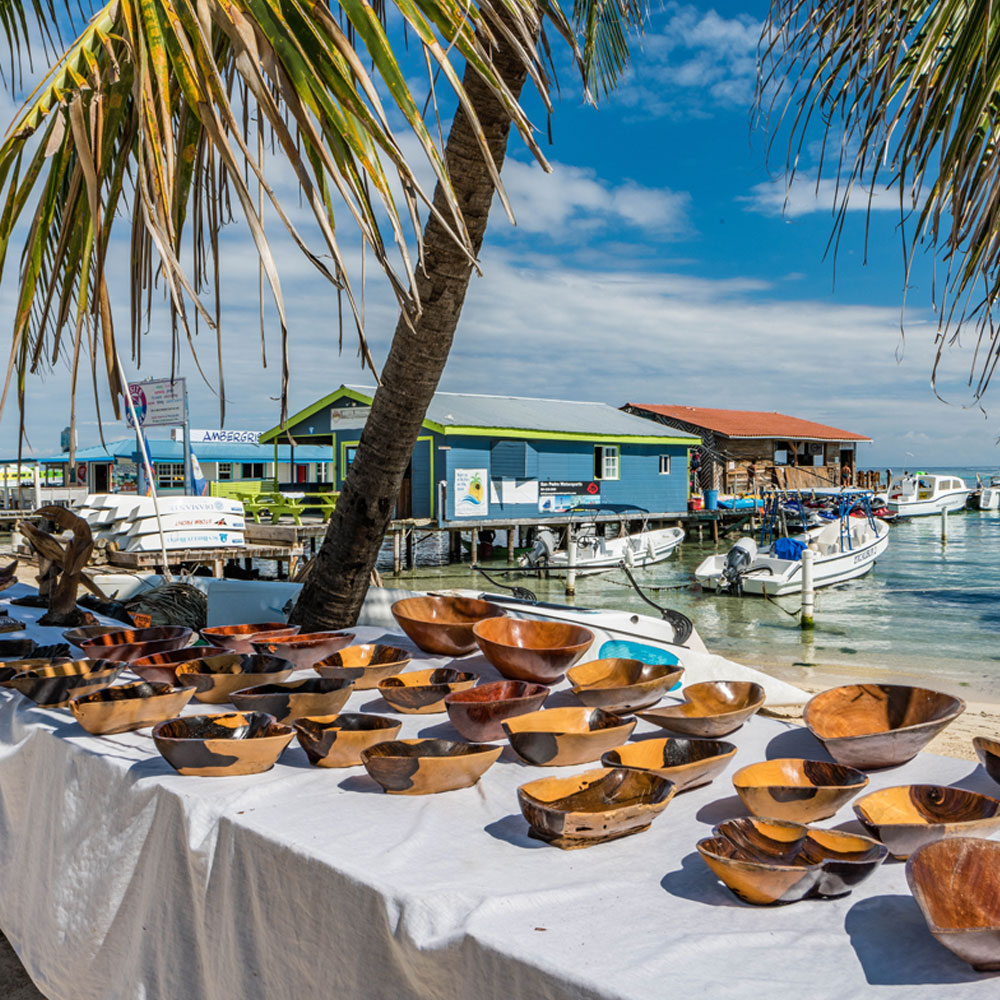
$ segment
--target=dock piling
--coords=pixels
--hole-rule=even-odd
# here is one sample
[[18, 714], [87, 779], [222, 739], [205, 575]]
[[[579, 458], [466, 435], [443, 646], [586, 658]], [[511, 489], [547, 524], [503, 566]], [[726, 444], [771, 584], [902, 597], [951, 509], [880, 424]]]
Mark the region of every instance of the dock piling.
[[947, 542], [947, 535], [948, 513], [947, 509], [944, 507], [941, 511], [941, 542], [944, 546]]
[[475, 527], [471, 529], [471, 557], [470, 561], [473, 569], [478, 563], [479, 530]]
[[567, 525], [566, 537], [567, 551], [567, 573], [565, 589], [565, 596], [570, 597], [575, 596], [577, 550], [577, 542], [573, 532], [573, 525]]
[[401, 534], [399, 530], [393, 531], [393, 574], [397, 576], [401, 573]]
[[801, 554], [802, 570], [801, 614], [800, 627], [806, 630], [814, 628], [814, 581], [813, 570], [814, 552], [807, 547]]

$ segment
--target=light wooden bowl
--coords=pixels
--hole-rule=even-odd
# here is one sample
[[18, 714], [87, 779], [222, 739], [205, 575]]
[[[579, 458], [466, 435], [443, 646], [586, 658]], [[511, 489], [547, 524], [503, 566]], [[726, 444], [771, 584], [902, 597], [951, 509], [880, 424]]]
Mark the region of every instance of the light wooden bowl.
[[673, 705], [663, 705], [637, 713], [643, 719], [663, 728], [697, 738], [714, 739], [728, 734], [739, 728], [764, 705], [765, 697], [764, 687], [756, 683], [739, 681], [706, 681], [690, 685], [681, 691], [686, 701]]
[[285, 636], [263, 637], [259, 636], [251, 640], [251, 646], [255, 652], [261, 655], [279, 657], [292, 663], [298, 669], [311, 668], [331, 655], [349, 645], [355, 638], [354, 634], [349, 632], [313, 632]]
[[257, 639], [276, 638], [300, 634], [300, 626], [279, 622], [256, 623], [206, 627], [200, 630], [201, 637], [210, 645], [223, 647], [229, 652], [253, 653], [252, 642]]
[[65, 706], [72, 698], [83, 696], [111, 685], [126, 667], [124, 662], [87, 658], [73, 661], [53, 662], [18, 673], [7, 682], [6, 686], [13, 688], [40, 706], [52, 708]]
[[180, 649], [151, 655], [130, 661], [129, 668], [142, 679], [152, 683], [167, 683], [173, 686], [177, 686], [177, 666], [181, 664], [227, 654], [229, 650], [216, 646], [191, 646]]
[[751, 764], [737, 771], [732, 778], [734, 788], [748, 811], [755, 816], [807, 824], [832, 816], [855, 795], [868, 785], [869, 779], [862, 771], [840, 764], [791, 758], [778, 758]]
[[626, 719], [598, 708], [568, 707], [536, 711], [505, 720], [501, 724], [515, 753], [526, 763], [538, 766], [568, 766], [597, 761], [606, 751], [625, 744], [636, 724], [636, 719]]
[[636, 659], [610, 658], [595, 660], [580, 664], [567, 670], [567, 677], [577, 698], [585, 705], [615, 712], [631, 712], [654, 705], [680, 680], [684, 672], [682, 667], [674, 665], [648, 664]]
[[1000, 785], [1000, 741], [978, 736], [973, 739], [974, 748], [981, 763], [989, 776]]
[[444, 700], [451, 723], [465, 739], [475, 742], [502, 740], [507, 738], [502, 726], [504, 720], [539, 710], [550, 692], [547, 686], [519, 681], [504, 680], [475, 686], [467, 690], [449, 694]]
[[394, 710], [408, 714], [429, 714], [445, 712], [445, 699], [449, 694], [465, 691], [473, 687], [480, 677], [476, 674], [447, 668], [435, 668], [392, 676], [378, 683], [378, 691], [383, 698]]
[[368, 690], [376, 688], [381, 680], [401, 673], [411, 661], [410, 653], [398, 647], [378, 644], [360, 644], [346, 647], [316, 663], [314, 667], [321, 677], [346, 679], [351, 682], [356, 690]]
[[304, 717], [332, 715], [338, 713], [347, 701], [353, 690], [351, 683], [341, 678], [309, 677], [281, 682], [276, 682], [238, 689], [232, 693], [231, 699], [236, 708], [245, 712], [261, 712], [273, 715], [278, 722], [287, 724]]
[[73, 698], [68, 704], [77, 722], [88, 732], [95, 735], [108, 735], [143, 728], [177, 716], [189, 702], [194, 692], [189, 688], [176, 688], [169, 684], [139, 681], [102, 688], [92, 693]]
[[294, 724], [298, 740], [312, 764], [316, 766], [337, 768], [361, 765], [361, 752], [379, 743], [395, 739], [402, 725], [401, 721], [378, 715], [359, 713], [342, 713], [338, 715], [318, 716], [299, 719]]
[[177, 626], [157, 626], [143, 629], [120, 629], [116, 631], [96, 634], [78, 644], [88, 657], [110, 659], [122, 662], [127, 662], [157, 653], [183, 648], [189, 645], [194, 637], [193, 629]]
[[473, 627], [475, 639], [486, 658], [505, 678], [545, 684], [551, 684], [561, 679], [566, 670], [580, 659], [593, 644], [594, 633], [581, 626], [560, 622], [496, 617], [482, 620]]
[[673, 781], [678, 793], [707, 784], [722, 771], [737, 752], [737, 747], [730, 742], [667, 737], [660, 739], [646, 739], [606, 752], [600, 759], [605, 767], [620, 767], [651, 772]]
[[225, 653], [180, 664], [176, 667], [178, 684], [193, 687], [197, 701], [209, 704], [223, 704], [229, 702], [234, 691], [246, 688], [286, 680], [294, 670], [294, 665], [289, 661], [272, 655]]
[[84, 626], [63, 631], [62, 638], [73, 647], [82, 651], [82, 643], [87, 642], [97, 637], [114, 632], [119, 632], [128, 627], [122, 624], [113, 625], [96, 625]]
[[423, 651], [437, 655], [463, 656], [477, 649], [472, 627], [478, 622], [488, 618], [505, 616], [506, 612], [494, 604], [473, 598], [446, 596], [427, 596], [402, 599], [391, 606], [392, 614], [404, 633]]
[[43, 669], [56, 665], [62, 665], [74, 662], [74, 658], [69, 656], [63, 657], [35, 657], [4, 661], [0, 666], [0, 686], [9, 688], [11, 680], [16, 676], [21, 673]]
[[361, 760], [368, 773], [387, 793], [405, 795], [431, 794], [465, 788], [475, 784], [497, 759], [502, 751], [502, 747], [489, 744], [473, 744], [437, 739], [407, 739], [381, 742], [362, 751]]

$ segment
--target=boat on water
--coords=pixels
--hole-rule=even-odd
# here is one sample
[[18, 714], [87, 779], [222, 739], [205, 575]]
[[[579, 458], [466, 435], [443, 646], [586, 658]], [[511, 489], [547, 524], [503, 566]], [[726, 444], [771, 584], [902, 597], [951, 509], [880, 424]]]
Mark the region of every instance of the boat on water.
[[926, 516], [940, 513], [944, 510], [951, 512], [963, 509], [971, 493], [964, 480], [954, 475], [935, 475], [924, 473], [906, 473], [893, 479], [888, 491], [887, 505], [889, 509], [900, 517]]
[[981, 488], [976, 499], [976, 506], [981, 510], [996, 510], [1000, 509], [1000, 474], [995, 474], [991, 476], [987, 485]]

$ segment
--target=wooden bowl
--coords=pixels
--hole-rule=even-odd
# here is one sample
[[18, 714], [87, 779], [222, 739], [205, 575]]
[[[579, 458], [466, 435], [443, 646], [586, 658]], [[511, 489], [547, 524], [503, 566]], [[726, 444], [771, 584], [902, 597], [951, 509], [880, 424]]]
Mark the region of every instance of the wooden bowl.
[[974, 737], [973, 744], [980, 761], [989, 776], [1000, 785], [1000, 742], [982, 736]]
[[262, 712], [272, 715], [280, 723], [290, 723], [306, 716], [324, 716], [337, 714], [347, 701], [353, 690], [351, 683], [341, 678], [309, 677], [277, 683], [269, 683], [240, 689], [232, 692], [231, 701], [238, 710], [246, 712]]
[[660, 739], [648, 739], [628, 744], [607, 752], [600, 759], [605, 767], [622, 767], [654, 773], [673, 782], [678, 793], [709, 783], [723, 770], [736, 753], [737, 747], [728, 741], [696, 740], [669, 737]]
[[178, 684], [195, 688], [195, 699], [208, 704], [221, 704], [229, 702], [234, 691], [247, 688], [286, 680], [294, 670], [294, 665], [289, 661], [279, 657], [260, 654], [224, 653], [179, 664], [176, 669]]
[[122, 662], [127, 662], [154, 654], [182, 648], [188, 646], [194, 636], [194, 630], [179, 626], [157, 626], [152, 628], [138, 629], [121, 629], [94, 635], [78, 644], [88, 657], [110, 659]]
[[412, 795], [438, 793], [467, 787], [475, 784], [497, 759], [502, 751], [503, 747], [489, 744], [454, 742], [441, 739], [407, 739], [382, 742], [361, 751], [361, 760], [368, 773], [387, 793]]
[[169, 684], [138, 681], [121, 685], [111, 686], [71, 699], [69, 707], [77, 721], [87, 732], [96, 735], [108, 735], [146, 727], [178, 715], [190, 700], [194, 692], [191, 688], [176, 688]]
[[600, 709], [583, 707], [567, 707], [536, 711], [505, 720], [501, 724], [515, 753], [526, 763], [538, 766], [566, 766], [598, 761], [605, 752], [626, 743], [636, 724], [636, 719], [626, 719]]
[[292, 727], [277, 723], [272, 716], [262, 713], [247, 713], [233, 712], [179, 717], [159, 723], [153, 728], [152, 737], [160, 753], [177, 772], [183, 775], [210, 776], [229, 776], [261, 773], [272, 768], [294, 734]]
[[317, 632], [309, 633], [251, 639], [251, 645], [255, 653], [263, 655], [276, 656], [289, 661], [297, 668], [311, 668], [334, 653], [349, 645], [355, 638], [354, 634], [349, 632]]
[[910, 760], [935, 736], [964, 711], [965, 703], [961, 699], [929, 689], [901, 685], [857, 684], [838, 687], [817, 694], [805, 706], [804, 719], [811, 732], [822, 741], [830, 755], [840, 763], [864, 769], [894, 766]]
[[10, 681], [19, 674], [28, 671], [43, 669], [53, 665], [60, 665], [74, 662], [73, 657], [36, 657], [6, 661], [0, 666], [0, 686], [11, 688]]
[[112, 684], [126, 667], [126, 662], [89, 658], [80, 660], [50, 663], [17, 673], [7, 684], [42, 707], [63, 707], [73, 698], [94, 692]]
[[422, 714], [443, 713], [445, 709], [445, 697], [454, 692], [464, 691], [473, 687], [480, 678], [477, 674], [446, 668], [437, 668], [417, 671], [390, 677], [378, 683], [378, 692], [394, 710], [408, 714]]
[[255, 639], [285, 637], [299, 634], [301, 626], [280, 622], [257, 623], [207, 627], [200, 630], [201, 637], [210, 645], [222, 647], [231, 652], [248, 653], [253, 652], [252, 643]]
[[539, 710], [549, 693], [547, 686], [525, 682], [505, 680], [478, 685], [467, 690], [447, 695], [444, 701], [451, 723], [465, 739], [476, 742], [506, 739], [506, 735], [501, 724], [504, 720]]
[[569, 667], [578, 661], [590, 647], [594, 640], [594, 633], [581, 626], [559, 622], [495, 617], [481, 621], [472, 628], [476, 641], [486, 658], [505, 678], [547, 684], [557, 682]]
[[619, 768], [601, 768], [566, 777], [539, 779], [520, 786], [517, 791], [520, 808], [529, 825], [529, 835], [563, 849], [584, 848], [641, 832], [667, 807], [677, 788], [670, 780], [650, 772]]
[[964, 837], [933, 842], [917, 849], [906, 863], [906, 876], [912, 893], [933, 936], [943, 945], [978, 971], [1000, 971], [1000, 843], [978, 838]]
[[504, 616], [507, 612], [493, 604], [473, 598], [442, 596], [427, 596], [402, 599], [391, 606], [392, 614], [402, 630], [421, 650], [434, 654], [452, 656], [466, 655], [477, 648], [472, 626], [481, 620]]
[[764, 705], [765, 697], [764, 687], [756, 683], [737, 681], [706, 681], [686, 687], [682, 692], [686, 700], [677, 705], [665, 705], [639, 712], [639, 717], [658, 726], [693, 737], [713, 739], [729, 734], [741, 726]]
[[586, 706], [597, 707], [614, 712], [630, 712], [656, 704], [679, 680], [685, 671], [677, 665], [648, 664], [636, 659], [611, 658], [590, 661], [573, 667], [567, 671], [567, 677], [577, 698]]
[[214, 646], [190, 646], [180, 649], [146, 656], [130, 662], [129, 666], [132, 671], [144, 680], [153, 683], [167, 683], [173, 686], [177, 686], [177, 666], [182, 663], [186, 663], [229, 653], [230, 651], [222, 647]]
[[317, 716], [299, 719], [294, 724], [298, 740], [313, 765], [334, 768], [355, 766], [361, 764], [361, 751], [379, 743], [394, 740], [403, 722], [380, 715], [357, 713], [343, 713], [338, 715]]
[[855, 814], [869, 833], [886, 845], [895, 857], [904, 859], [925, 844], [946, 838], [968, 836], [986, 836], [1000, 829], [1000, 800], [974, 792], [948, 786], [916, 784], [879, 789], [860, 798], [853, 806]]
[[89, 641], [96, 637], [123, 630], [126, 626], [119, 624], [114, 625], [97, 625], [85, 626], [66, 630], [61, 633], [63, 639], [73, 647], [82, 650], [82, 643]]
[[401, 673], [411, 661], [410, 653], [398, 647], [378, 644], [361, 644], [349, 646], [329, 656], [315, 664], [314, 668], [322, 677], [346, 679], [353, 683], [355, 690], [370, 690], [376, 688], [380, 681]]
[[778, 758], [751, 764], [737, 771], [732, 778], [734, 787], [747, 810], [755, 816], [806, 824], [832, 816], [855, 795], [868, 785], [869, 779], [864, 773], [848, 766], [834, 763], [788, 758]]

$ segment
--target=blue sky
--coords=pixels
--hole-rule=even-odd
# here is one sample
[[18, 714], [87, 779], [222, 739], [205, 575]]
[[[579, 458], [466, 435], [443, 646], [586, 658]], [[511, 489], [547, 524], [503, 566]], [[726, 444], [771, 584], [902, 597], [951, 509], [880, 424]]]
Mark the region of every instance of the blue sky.
[[[825, 253], [833, 224], [831, 182], [815, 187], [814, 146], [807, 146], [796, 185], [786, 193], [781, 146], [767, 160], [767, 133], [750, 127], [757, 43], [764, 3], [714, 5], [669, 4], [654, 11], [646, 36], [634, 51], [634, 67], [616, 94], [596, 110], [581, 103], [577, 81], [565, 70], [553, 119], [552, 174], [540, 170], [516, 138], [504, 177], [519, 223], [512, 228], [495, 205], [482, 257], [484, 276], [474, 278], [442, 389], [632, 402], [668, 402], [789, 412], [875, 437], [860, 459], [873, 465], [1000, 465], [990, 391], [982, 414], [961, 382], [971, 358], [967, 347], [949, 351], [940, 388], [953, 405], [936, 400], [929, 385], [936, 322], [930, 310], [930, 265], [921, 259], [910, 281], [905, 342], [900, 339], [902, 256], [893, 196], [877, 193], [865, 265], [863, 198], [849, 217], [836, 262]], [[277, 330], [269, 320], [270, 367], [262, 371], [257, 347], [256, 260], [244, 228], [233, 226], [225, 233], [224, 328], [229, 428], [264, 429], [278, 421]], [[338, 354], [334, 297], [274, 227], [275, 243], [289, 307], [292, 342], [291, 410], [299, 409], [343, 382], [364, 381], [349, 337]], [[30, 442], [40, 454], [58, 449], [58, 432], [68, 421], [68, 374], [63, 364], [28, 388]], [[396, 318], [387, 289], [372, 279], [365, 298], [368, 332], [377, 361], [384, 357]], [[143, 377], [168, 374], [167, 309], [161, 308], [143, 350]], [[184, 358], [195, 427], [218, 426], [217, 404]], [[97, 441], [94, 410], [85, 387], [80, 396], [80, 443]], [[0, 421], [0, 451], [16, 448], [17, 416], [10, 407]], [[0, 289], [0, 323], [9, 331], [13, 312], [11, 272]], [[127, 337], [126, 290], [112, 286], [121, 332]], [[540, 101], [528, 98], [526, 107], [545, 134]], [[284, 183], [280, 164], [272, 164], [276, 183]], [[122, 428], [105, 426], [107, 437], [122, 436]], [[210, 361], [215, 349], [206, 341], [203, 360]]]

